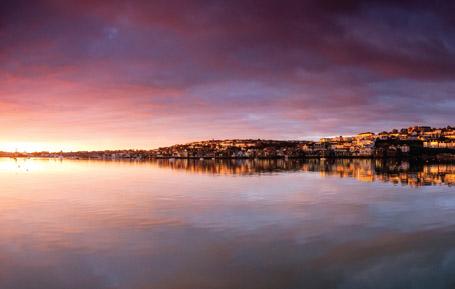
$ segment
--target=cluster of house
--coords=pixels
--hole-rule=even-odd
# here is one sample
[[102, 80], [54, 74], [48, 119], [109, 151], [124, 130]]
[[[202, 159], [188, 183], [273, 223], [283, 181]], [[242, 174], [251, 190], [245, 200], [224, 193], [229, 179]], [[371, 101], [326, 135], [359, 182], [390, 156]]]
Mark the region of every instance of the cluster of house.
[[150, 151], [146, 150], [107, 150], [103, 151], [88, 151], [66, 152], [44, 152], [22, 153], [2, 153], [0, 151], [0, 156], [17, 157], [23, 157], [46, 158], [54, 158], [77, 159], [88, 159], [111, 160], [119, 160], [123, 159], [134, 160], [146, 160], [151, 158]]
[[278, 158], [287, 157], [291, 158], [306, 157], [394, 157], [441, 153], [455, 153], [455, 128], [450, 127], [442, 128], [434, 128], [423, 126], [415, 126], [409, 128], [376, 134], [371, 132], [361, 133], [355, 136], [323, 138], [318, 141], [285, 141], [263, 140], [215, 140], [203, 141], [157, 149], [151, 152], [152, 157], [159, 158]]
[[188, 144], [178, 145], [151, 150], [86, 151], [78, 152], [62, 152], [58, 153], [40, 152], [28, 154], [8, 153], [0, 153], [0, 156], [55, 157], [90, 159], [127, 159], [142, 160], [156, 158], [247, 158], [307, 158], [344, 157], [404, 157], [413, 156], [434, 158], [439, 157], [443, 160], [455, 160], [455, 128], [450, 126], [445, 128], [433, 128], [425, 126], [415, 126], [408, 128], [378, 133], [367, 132], [352, 136], [343, 136], [328, 138], [323, 138], [318, 141], [306, 141], [290, 140], [286, 141], [253, 139], [213, 140], [193, 142]]
[[265, 140], [260, 139], [256, 140], [251, 139], [245, 140], [235, 139], [237, 140], [212, 140], [195, 142], [183, 145], [177, 145], [159, 149], [152, 151], [152, 156], [158, 158], [166, 158], [170, 157], [181, 158], [267, 158], [291, 156], [296, 157], [301, 156], [301, 145], [307, 142], [299, 141], [287, 141]]

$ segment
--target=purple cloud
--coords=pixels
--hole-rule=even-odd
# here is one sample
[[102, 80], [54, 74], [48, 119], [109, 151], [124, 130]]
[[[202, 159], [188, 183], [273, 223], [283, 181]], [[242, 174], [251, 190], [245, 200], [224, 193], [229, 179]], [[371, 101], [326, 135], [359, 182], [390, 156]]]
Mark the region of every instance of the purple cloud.
[[46, 141], [56, 143], [77, 142], [79, 147], [151, 147], [206, 138], [256, 137], [279, 138], [300, 138], [354, 133], [365, 130], [381, 130], [418, 124], [438, 126], [453, 125], [455, 58], [455, 23], [450, 13], [455, 7], [451, 2], [405, 1], [230, 1], [110, 1], [50, 1], [2, 1], [0, 8], [0, 84], [1, 123], [10, 123], [0, 127], [10, 143], [16, 140]]

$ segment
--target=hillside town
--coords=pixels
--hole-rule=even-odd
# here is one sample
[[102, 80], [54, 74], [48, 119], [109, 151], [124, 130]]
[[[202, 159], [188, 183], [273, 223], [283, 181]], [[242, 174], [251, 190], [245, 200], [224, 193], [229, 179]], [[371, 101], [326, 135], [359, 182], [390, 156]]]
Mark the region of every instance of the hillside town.
[[85, 151], [73, 152], [58, 152], [12, 153], [0, 152], [0, 156], [29, 157], [54, 157], [84, 159], [126, 159], [141, 160], [161, 158], [206, 159], [247, 159], [300, 158], [417, 158], [435, 160], [455, 160], [455, 127], [448, 126], [444, 128], [434, 128], [426, 126], [415, 126], [399, 130], [395, 129], [388, 132], [384, 131], [379, 133], [367, 132], [360, 133], [354, 136], [342, 136], [327, 138], [322, 138], [318, 141], [245, 139], [215, 140], [200, 141], [150, 150]]
[[433, 128], [425, 126], [416, 126], [399, 130], [395, 129], [389, 132], [381, 132], [377, 134], [372, 132], [366, 132], [353, 136], [342, 136], [330, 138], [322, 138], [318, 141], [294, 141], [256, 140], [251, 139], [245, 140], [214, 140], [195, 142], [187, 144], [161, 148], [151, 151], [151, 156], [155, 158], [302, 158], [359, 157], [376, 158], [399, 157], [416, 157], [420, 156], [452, 158], [455, 154], [455, 128], [449, 126], [445, 128]]

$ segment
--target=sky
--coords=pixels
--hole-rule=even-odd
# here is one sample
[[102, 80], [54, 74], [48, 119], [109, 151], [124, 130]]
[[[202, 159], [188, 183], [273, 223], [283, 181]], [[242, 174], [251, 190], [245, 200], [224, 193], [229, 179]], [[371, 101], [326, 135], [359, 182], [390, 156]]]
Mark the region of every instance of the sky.
[[236, 0], [224, 1], [182, 0], [107, 1], [1, 0], [0, 5], [0, 150], [36, 151], [41, 150], [147, 149], [205, 139], [250, 138], [289, 139], [317, 139], [324, 136], [351, 135], [365, 131], [380, 131], [417, 125], [440, 127], [455, 125], [455, 3], [450, 1]]

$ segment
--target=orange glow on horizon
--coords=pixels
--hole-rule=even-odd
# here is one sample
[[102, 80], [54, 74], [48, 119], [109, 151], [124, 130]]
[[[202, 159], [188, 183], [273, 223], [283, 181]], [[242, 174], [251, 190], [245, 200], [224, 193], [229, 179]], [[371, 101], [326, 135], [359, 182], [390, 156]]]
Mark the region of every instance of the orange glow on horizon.
[[[120, 141], [117, 143], [106, 142], [90, 143], [51, 142], [31, 141], [22, 141], [18, 142], [12, 141], [0, 141], [0, 152], [9, 152], [13, 153], [15, 152], [22, 153], [45, 152], [62, 152], [92, 151], [113, 150], [149, 150], [164, 146], [174, 144], [169, 142], [163, 143], [160, 142], [140, 145], [131, 146]], [[186, 142], [190, 141], [181, 141]]]
[[5, 143], [0, 142], [0, 151], [11, 152], [24, 152], [29, 153], [46, 151], [50, 152], [69, 151], [74, 151], [81, 150], [83, 149], [75, 145], [65, 144], [52, 143], [40, 142], [3, 142]]

